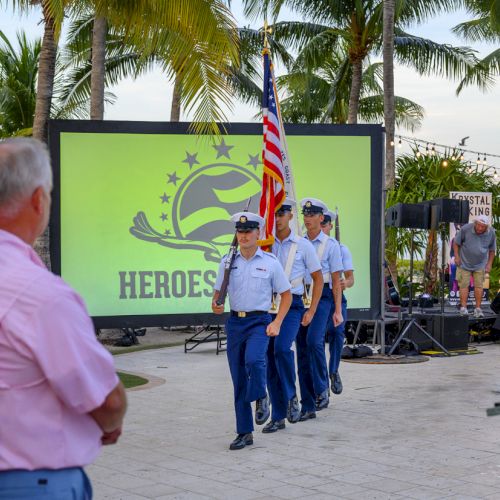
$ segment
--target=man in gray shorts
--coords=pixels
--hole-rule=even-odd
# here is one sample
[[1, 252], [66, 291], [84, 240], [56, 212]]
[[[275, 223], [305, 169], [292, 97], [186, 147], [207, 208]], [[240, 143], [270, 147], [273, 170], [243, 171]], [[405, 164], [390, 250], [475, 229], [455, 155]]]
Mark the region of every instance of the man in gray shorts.
[[460, 314], [464, 315], [468, 315], [467, 304], [471, 274], [474, 279], [474, 291], [475, 301], [474, 318], [484, 317], [481, 308], [481, 304], [485, 274], [490, 273], [496, 250], [496, 239], [495, 230], [489, 225], [490, 221], [487, 216], [482, 215], [477, 217], [474, 222], [464, 225], [456, 235], [453, 243], [457, 273], [456, 275], [459, 286], [460, 294]]

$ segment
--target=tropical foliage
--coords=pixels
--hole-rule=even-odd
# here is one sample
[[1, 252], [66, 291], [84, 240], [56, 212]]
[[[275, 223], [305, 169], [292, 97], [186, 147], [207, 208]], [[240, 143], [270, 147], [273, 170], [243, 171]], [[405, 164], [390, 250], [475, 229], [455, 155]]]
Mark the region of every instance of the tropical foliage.
[[[383, 0], [339, 0], [331, 3], [320, 0], [276, 0], [269, 2], [276, 15], [284, 4], [304, 16], [305, 21], [279, 22], [273, 26], [275, 40], [303, 54], [303, 63], [306, 68], [322, 67], [331, 55], [332, 49], [342, 49], [347, 55], [347, 62], [351, 67], [351, 79], [348, 112], [348, 123], [357, 123], [361, 94], [363, 74], [363, 64], [371, 54], [380, 54], [382, 49], [383, 35]], [[456, 7], [457, 2], [442, 0], [397, 0], [395, 10], [395, 23], [394, 56], [396, 61], [403, 65], [412, 67], [420, 74], [432, 74], [452, 78], [462, 78], [476, 62], [473, 51], [466, 47], [455, 47], [445, 44], [441, 44], [411, 34], [405, 31], [408, 26], [424, 21], [431, 16]], [[262, 9], [262, 3], [257, 0], [246, 0], [247, 12], [254, 14]], [[336, 91], [335, 86], [331, 91], [330, 103], [325, 114], [333, 107]]]
[[494, 77], [500, 75], [500, 2], [497, 0], [467, 0], [466, 2], [469, 12], [475, 18], [458, 25], [453, 29], [454, 33], [463, 37], [466, 41], [473, 42], [488, 42], [496, 44], [498, 47], [489, 54], [475, 64], [467, 73], [460, 83], [457, 89], [457, 95], [467, 86], [475, 85], [484, 90], [488, 89], [496, 82]]
[[[442, 157], [421, 155], [417, 158], [415, 154], [411, 154], [398, 157], [396, 161], [396, 176], [394, 189], [389, 191], [387, 199], [387, 208], [397, 203], [416, 203], [437, 198], [448, 198], [450, 191], [491, 192], [493, 201], [493, 224], [496, 229], [498, 243], [500, 244], [500, 186], [492, 175], [485, 175], [483, 168], [460, 160], [458, 152], [450, 152], [450, 157], [446, 158], [446, 163]], [[401, 258], [408, 257], [411, 241], [414, 240], [417, 257], [425, 257], [428, 291], [432, 291], [437, 281], [437, 236], [435, 231], [424, 231], [398, 230], [394, 228], [388, 228], [388, 236], [386, 246], [386, 256], [388, 260], [394, 262], [396, 257]], [[500, 274], [500, 259], [496, 257], [492, 274], [492, 285], [499, 282], [493, 278]]]
[[[336, 52], [332, 52], [329, 58], [324, 61], [324, 65], [315, 71], [311, 71], [307, 68], [298, 69], [301, 59], [300, 54], [291, 73], [278, 79], [279, 86], [284, 89], [287, 97], [281, 101], [284, 120], [294, 123], [308, 123], [321, 121], [331, 123], [347, 123], [351, 75], [352, 71], [346, 54]], [[383, 121], [384, 115], [384, 97], [382, 85], [383, 70], [382, 63], [373, 63], [365, 67], [362, 75], [358, 115], [364, 122], [379, 123]], [[420, 126], [424, 113], [423, 108], [416, 103], [403, 97], [395, 96], [395, 112], [397, 125], [410, 130], [414, 130]]]

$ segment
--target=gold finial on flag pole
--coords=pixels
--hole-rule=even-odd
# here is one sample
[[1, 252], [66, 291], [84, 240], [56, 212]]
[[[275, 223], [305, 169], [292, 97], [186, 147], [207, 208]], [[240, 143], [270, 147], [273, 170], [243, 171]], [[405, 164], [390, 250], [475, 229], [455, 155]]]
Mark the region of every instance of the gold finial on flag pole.
[[267, 16], [264, 21], [263, 33], [264, 37], [264, 50], [268, 50], [269, 48], [268, 35], [271, 35], [272, 33], [272, 27], [268, 25]]

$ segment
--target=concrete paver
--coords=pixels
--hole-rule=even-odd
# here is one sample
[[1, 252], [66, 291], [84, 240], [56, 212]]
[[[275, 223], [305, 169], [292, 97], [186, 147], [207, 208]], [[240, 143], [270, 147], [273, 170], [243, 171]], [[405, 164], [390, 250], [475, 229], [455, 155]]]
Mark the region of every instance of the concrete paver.
[[225, 355], [216, 356], [213, 344], [184, 355], [182, 347], [144, 351], [116, 356], [117, 369], [148, 374], [165, 379], [165, 384], [129, 393], [129, 409], [123, 436], [117, 445], [104, 448], [100, 457], [87, 471], [92, 481], [96, 500], [146, 498], [192, 500], [211, 498], [248, 500], [280, 498], [329, 498], [378, 499], [399, 498], [430, 499], [500, 498], [500, 417], [487, 418], [484, 410], [500, 398], [491, 392], [500, 382], [498, 371], [500, 345], [479, 346], [482, 354], [452, 358], [434, 358], [425, 363], [406, 365], [370, 365], [341, 363], [344, 394], [332, 397], [330, 407], [319, 413], [316, 420], [286, 426], [286, 430], [270, 435], [263, 435], [259, 426], [254, 433], [254, 445], [240, 451], [228, 451], [228, 445], [235, 435], [231, 383]]

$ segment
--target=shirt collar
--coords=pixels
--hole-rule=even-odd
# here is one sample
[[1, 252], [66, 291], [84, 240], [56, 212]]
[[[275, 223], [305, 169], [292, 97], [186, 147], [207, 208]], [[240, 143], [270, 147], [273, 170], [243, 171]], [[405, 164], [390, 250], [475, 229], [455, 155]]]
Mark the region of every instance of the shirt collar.
[[306, 233], [307, 240], [308, 238], [310, 242], [319, 241], [321, 242], [326, 238], [328, 238], [328, 236], [321, 230], [317, 237], [311, 240], [309, 238]]
[[32, 247], [22, 240], [17, 236], [7, 231], [0, 229], [0, 245], [9, 245], [10, 247], [23, 254], [36, 264], [42, 267], [45, 267], [38, 254], [34, 251]]
[[295, 242], [295, 243], [299, 241], [299, 239], [293, 230], [292, 230], [288, 236], [283, 241], [279, 241], [276, 237], [276, 243], [281, 244], [283, 244], [289, 241], [291, 242]]
[[[264, 253], [260, 246], [259, 248], [258, 246], [256, 253], [252, 256], [253, 257], [249, 260], [255, 259], [254, 258], [258, 257], [262, 258]], [[243, 258], [244, 258], [241, 254], [240, 250], [238, 250], [237, 255]]]

